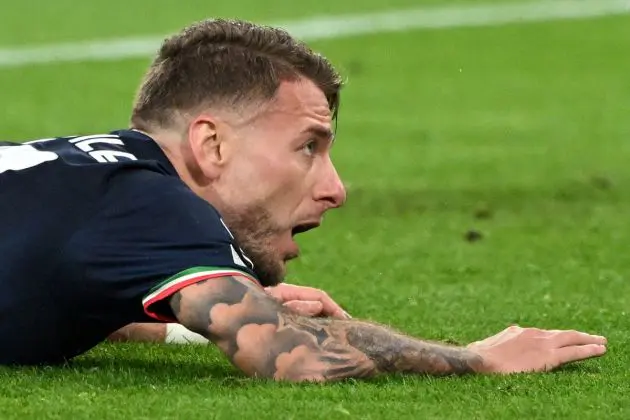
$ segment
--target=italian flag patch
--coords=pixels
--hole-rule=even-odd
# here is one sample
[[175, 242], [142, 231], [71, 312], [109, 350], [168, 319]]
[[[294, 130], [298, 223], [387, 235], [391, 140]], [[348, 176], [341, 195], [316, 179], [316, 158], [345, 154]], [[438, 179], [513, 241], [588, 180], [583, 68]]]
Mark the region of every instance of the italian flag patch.
[[149, 294], [144, 297], [142, 302], [146, 314], [155, 319], [166, 322], [177, 322], [177, 320], [156, 312], [151, 309], [153, 305], [171, 296], [176, 292], [189, 285], [202, 281], [225, 276], [235, 276], [244, 277], [250, 280], [257, 285], [260, 285], [251, 275], [240, 270], [211, 267], [195, 267], [181, 272], [171, 277], [154, 287]]

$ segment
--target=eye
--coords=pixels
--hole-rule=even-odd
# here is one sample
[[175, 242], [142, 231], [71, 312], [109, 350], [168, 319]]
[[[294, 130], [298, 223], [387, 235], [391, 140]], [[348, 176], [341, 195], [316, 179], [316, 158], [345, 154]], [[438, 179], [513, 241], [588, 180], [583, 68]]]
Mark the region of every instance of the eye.
[[316, 153], [318, 144], [317, 145], [317, 141], [313, 139], [313, 140], [308, 141], [303, 147], [304, 152], [309, 156], [313, 156]]

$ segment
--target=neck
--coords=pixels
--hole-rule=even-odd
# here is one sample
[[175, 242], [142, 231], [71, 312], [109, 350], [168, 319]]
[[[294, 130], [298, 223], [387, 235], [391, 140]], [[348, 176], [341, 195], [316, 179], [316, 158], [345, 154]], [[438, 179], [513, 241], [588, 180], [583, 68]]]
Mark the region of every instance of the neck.
[[176, 171], [180, 179], [197, 195], [218, 209], [222, 208], [222, 201], [214, 189], [210, 186], [210, 179], [207, 178], [200, 169], [188, 144], [180, 133], [165, 130], [155, 131], [145, 131], [133, 129], [152, 138], [162, 150]]
[[141, 132], [154, 140], [162, 150], [176, 171], [182, 181], [197, 194], [203, 197], [200, 190], [206, 182], [202, 181], [203, 176], [200, 171], [196, 171], [192, 154], [183, 140], [181, 134], [170, 131], [164, 130], [147, 132], [142, 130], [134, 129], [136, 131]]

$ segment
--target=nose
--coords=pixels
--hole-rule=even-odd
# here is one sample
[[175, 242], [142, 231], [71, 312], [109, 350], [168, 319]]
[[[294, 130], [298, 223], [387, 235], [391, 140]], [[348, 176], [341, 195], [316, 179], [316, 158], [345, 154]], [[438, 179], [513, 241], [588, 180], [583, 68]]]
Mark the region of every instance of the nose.
[[336, 168], [328, 156], [325, 160], [324, 167], [315, 191], [315, 200], [321, 202], [325, 202], [328, 209], [341, 207], [346, 202], [346, 190], [344, 185], [338, 174]]

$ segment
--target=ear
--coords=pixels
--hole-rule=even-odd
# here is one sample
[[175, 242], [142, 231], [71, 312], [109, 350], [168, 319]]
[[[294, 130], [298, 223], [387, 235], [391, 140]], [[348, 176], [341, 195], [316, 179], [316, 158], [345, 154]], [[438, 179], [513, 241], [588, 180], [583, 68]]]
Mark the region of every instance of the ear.
[[208, 179], [217, 179], [226, 160], [225, 151], [225, 136], [223, 132], [225, 127], [219, 119], [211, 115], [203, 114], [192, 120], [188, 128], [188, 142], [198, 170]]

